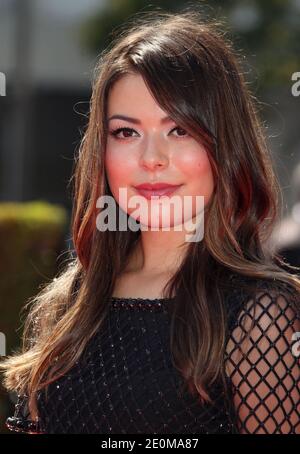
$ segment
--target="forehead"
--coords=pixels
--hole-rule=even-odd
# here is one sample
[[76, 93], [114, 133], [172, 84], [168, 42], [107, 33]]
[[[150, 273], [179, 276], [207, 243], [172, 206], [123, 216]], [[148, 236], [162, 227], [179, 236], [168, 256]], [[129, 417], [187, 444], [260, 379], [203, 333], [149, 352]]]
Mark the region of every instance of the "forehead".
[[119, 80], [115, 82], [110, 91], [108, 97], [108, 118], [116, 114], [126, 115], [130, 117], [141, 119], [156, 117], [161, 118], [166, 116], [167, 114], [158, 104], [145, 83], [141, 75], [137, 74], [128, 74], [121, 77]]

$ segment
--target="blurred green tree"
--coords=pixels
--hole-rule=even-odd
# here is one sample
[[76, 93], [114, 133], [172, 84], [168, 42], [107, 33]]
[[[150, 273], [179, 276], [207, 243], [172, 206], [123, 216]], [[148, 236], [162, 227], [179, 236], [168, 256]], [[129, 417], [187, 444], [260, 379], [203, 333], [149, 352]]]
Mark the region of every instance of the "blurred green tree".
[[247, 71], [251, 72], [255, 68], [255, 74], [249, 77], [257, 84], [258, 91], [280, 85], [285, 85], [290, 82], [292, 73], [300, 70], [300, 0], [229, 0], [225, 2], [220, 0], [214, 0], [190, 2], [179, 0], [161, 0], [148, 2], [144, 0], [110, 0], [102, 10], [95, 14], [82, 24], [81, 33], [82, 42], [92, 54], [99, 54], [122, 29], [128, 20], [134, 20], [136, 14], [140, 15], [152, 10], [161, 10], [178, 12], [187, 8], [195, 8], [202, 11], [204, 18], [212, 17], [222, 21], [238, 52], [246, 58]]

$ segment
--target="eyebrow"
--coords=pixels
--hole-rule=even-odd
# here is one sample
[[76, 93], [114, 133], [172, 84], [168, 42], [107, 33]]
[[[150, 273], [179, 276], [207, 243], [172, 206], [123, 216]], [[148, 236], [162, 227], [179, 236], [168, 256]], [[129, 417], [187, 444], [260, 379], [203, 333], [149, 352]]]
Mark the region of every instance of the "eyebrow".
[[[109, 121], [113, 119], [119, 119], [123, 120], [136, 124], [141, 124], [141, 121], [138, 119], [130, 117], [120, 114], [114, 114], [116, 115], [112, 115], [108, 120]], [[160, 123], [163, 124], [167, 122], [174, 121], [168, 116], [161, 118]]]

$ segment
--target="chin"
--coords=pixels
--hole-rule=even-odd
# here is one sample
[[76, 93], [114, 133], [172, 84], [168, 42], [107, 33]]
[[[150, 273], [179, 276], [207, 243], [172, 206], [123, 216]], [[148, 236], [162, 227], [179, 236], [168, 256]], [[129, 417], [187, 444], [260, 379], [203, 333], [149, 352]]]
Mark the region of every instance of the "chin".
[[[150, 215], [149, 217], [141, 215], [140, 217], [139, 215], [139, 221], [141, 225], [141, 231], [144, 227], [145, 230], [157, 230], [164, 229], [164, 231], [168, 231], [173, 230], [173, 229], [176, 225], [181, 226], [182, 224], [182, 219], [181, 217], [177, 219], [171, 216], [158, 216], [153, 219], [151, 219]], [[182, 230], [179, 227], [178, 231]]]

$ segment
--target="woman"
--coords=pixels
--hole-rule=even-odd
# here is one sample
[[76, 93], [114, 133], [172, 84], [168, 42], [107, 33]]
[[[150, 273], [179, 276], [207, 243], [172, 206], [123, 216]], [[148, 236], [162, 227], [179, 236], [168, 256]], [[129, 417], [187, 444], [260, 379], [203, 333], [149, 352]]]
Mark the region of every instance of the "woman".
[[[177, 14], [160, 12], [135, 21], [101, 56], [94, 83], [88, 125], [76, 160], [72, 230], [76, 255], [65, 269], [33, 299], [25, 325], [22, 350], [1, 363], [6, 390], [19, 392], [15, 414], [6, 420], [11, 430], [33, 433], [266, 433], [300, 433], [299, 408], [299, 355], [297, 339], [300, 331], [300, 279], [283, 269], [283, 262], [265, 246], [278, 214], [279, 188], [253, 102], [230, 44], [215, 24], [203, 22], [199, 13], [188, 10]], [[99, 214], [99, 196], [112, 196], [126, 219], [141, 228], [104, 229]], [[189, 197], [193, 202], [187, 218], [172, 211], [168, 230], [163, 229], [168, 223], [166, 211], [160, 212], [176, 196], [177, 204]], [[190, 240], [188, 226], [203, 226], [203, 235]], [[145, 184], [161, 183], [173, 185], [172, 190], [147, 188]], [[137, 196], [145, 203], [137, 213], [130, 202]], [[200, 208], [195, 202], [198, 196], [202, 202]], [[127, 198], [120, 194], [120, 189], [125, 190]]]

